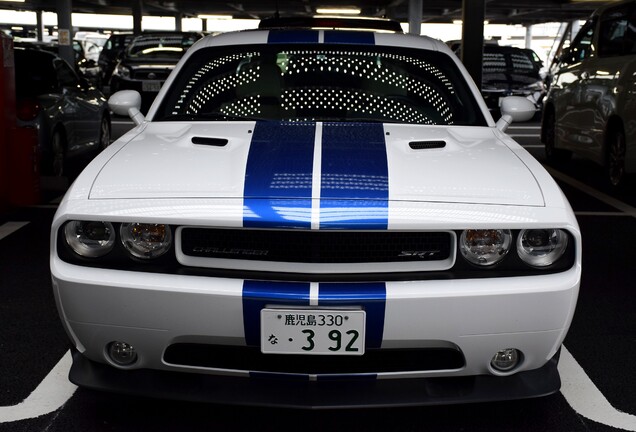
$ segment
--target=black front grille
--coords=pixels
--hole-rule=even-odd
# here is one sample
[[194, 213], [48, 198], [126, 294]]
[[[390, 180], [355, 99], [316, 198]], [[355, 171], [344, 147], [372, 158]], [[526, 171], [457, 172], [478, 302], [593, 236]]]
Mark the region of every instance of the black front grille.
[[139, 80], [158, 80], [165, 81], [170, 74], [171, 70], [134, 70], [132, 76], [133, 74], [132, 78]]
[[268, 373], [318, 374], [349, 374], [445, 370], [462, 368], [466, 362], [460, 350], [449, 348], [387, 349], [368, 350], [363, 356], [288, 355], [272, 354], [263, 354], [258, 347], [213, 345], [180, 343], [171, 345], [164, 353], [164, 361], [169, 364], [196, 367], [253, 371]]
[[383, 231], [375, 232], [335, 231], [281, 231], [271, 230], [235, 229], [183, 228], [181, 238], [182, 252], [188, 256], [198, 257], [281, 262], [314, 263], [366, 263], [438, 261], [448, 259], [451, 253], [452, 238], [449, 232], [397, 232]]

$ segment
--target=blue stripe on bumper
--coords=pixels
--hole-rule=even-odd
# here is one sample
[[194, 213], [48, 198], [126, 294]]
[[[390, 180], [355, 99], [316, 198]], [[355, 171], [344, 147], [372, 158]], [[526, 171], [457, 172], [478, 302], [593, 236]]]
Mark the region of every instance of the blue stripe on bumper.
[[255, 281], [245, 280], [243, 286], [242, 298], [243, 312], [243, 317], [245, 337], [247, 345], [260, 346], [261, 342], [260, 335], [260, 312], [267, 304], [286, 305], [309, 305], [310, 284], [301, 282], [283, 282]]
[[380, 348], [382, 343], [385, 317], [386, 293], [386, 288], [385, 283], [381, 282], [375, 283], [321, 283], [319, 286], [319, 306], [361, 306], [366, 312], [366, 335], [365, 344], [366, 348]]

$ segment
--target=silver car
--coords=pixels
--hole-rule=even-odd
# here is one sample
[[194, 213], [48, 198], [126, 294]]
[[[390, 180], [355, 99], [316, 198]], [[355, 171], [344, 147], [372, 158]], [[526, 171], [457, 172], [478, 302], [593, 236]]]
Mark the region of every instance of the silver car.
[[636, 1], [631, 0], [617, 4], [611, 4], [596, 11], [582, 28], [568, 50], [561, 56], [545, 107], [542, 126], [542, 140], [545, 144], [546, 156], [551, 163], [563, 163], [574, 153], [604, 166], [611, 186], [618, 187], [625, 183], [626, 175], [636, 173], [636, 34]]
[[17, 115], [20, 126], [37, 128], [42, 165], [40, 170], [46, 175], [62, 176], [66, 174], [66, 162], [71, 158], [97, 153], [110, 144], [110, 135], [111, 125], [106, 100], [100, 91], [90, 86], [86, 80], [79, 77], [68, 63], [53, 53], [38, 49], [15, 48]]

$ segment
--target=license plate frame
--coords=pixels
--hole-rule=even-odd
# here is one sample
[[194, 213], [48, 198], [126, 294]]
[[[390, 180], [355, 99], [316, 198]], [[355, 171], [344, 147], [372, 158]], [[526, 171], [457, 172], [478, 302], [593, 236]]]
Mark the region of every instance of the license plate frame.
[[339, 355], [352, 356], [360, 356], [365, 354], [366, 312], [361, 309], [341, 309], [333, 308], [327, 309], [263, 308], [261, 312], [261, 353], [266, 354], [325, 355], [335, 356]]

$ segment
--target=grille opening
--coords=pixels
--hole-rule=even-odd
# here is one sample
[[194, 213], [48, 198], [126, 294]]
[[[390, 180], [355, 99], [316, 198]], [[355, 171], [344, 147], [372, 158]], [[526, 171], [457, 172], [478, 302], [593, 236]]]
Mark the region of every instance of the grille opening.
[[168, 364], [195, 367], [243, 370], [271, 373], [322, 374], [347, 374], [444, 370], [462, 368], [466, 363], [460, 350], [450, 348], [375, 349], [368, 349], [363, 356], [294, 355], [262, 354], [259, 347], [216, 345], [185, 343], [177, 343], [168, 347], [164, 354], [164, 361]]
[[181, 232], [181, 248], [184, 255], [196, 257], [283, 262], [310, 263], [372, 263], [441, 261], [450, 258], [453, 240], [450, 232], [403, 232], [325, 231], [290, 231], [242, 229], [185, 228]]

